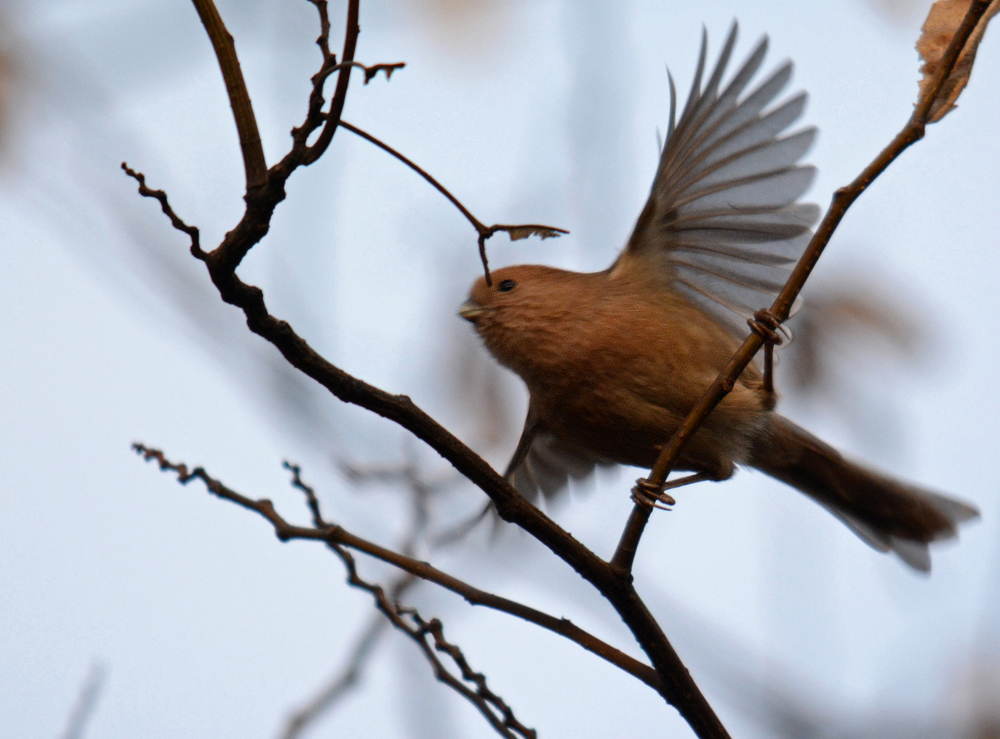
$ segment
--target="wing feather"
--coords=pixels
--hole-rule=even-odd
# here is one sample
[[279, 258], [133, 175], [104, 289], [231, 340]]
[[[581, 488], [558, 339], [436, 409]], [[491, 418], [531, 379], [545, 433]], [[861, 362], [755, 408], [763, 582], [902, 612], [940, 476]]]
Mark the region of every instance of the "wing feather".
[[785, 135], [785, 131], [802, 115], [807, 99], [803, 92], [771, 108], [791, 79], [792, 64], [787, 61], [755, 88], [747, 90], [763, 63], [769, 42], [763, 37], [725, 87], [722, 82], [736, 43], [738, 28], [734, 22], [717, 61], [702, 90], [707, 54], [707, 33], [703, 31], [699, 60], [684, 111], [675, 124], [676, 88], [670, 76], [671, 111], [668, 132], [650, 197], [624, 252], [612, 268], [611, 277], [634, 268], [651, 269], [739, 333], [746, 333], [745, 318], [771, 303], [811, 237], [811, 228], [820, 215], [817, 206], [797, 202], [814, 180], [815, 167], [799, 164], [815, 140], [815, 127]]
[[607, 466], [612, 463], [594, 456], [585, 450], [573, 446], [544, 430], [539, 430], [533, 439], [525, 455], [509, 468], [507, 477], [518, 491], [529, 500], [537, 503], [540, 494], [549, 503], [567, 488], [570, 480], [581, 480], [589, 477], [597, 466]]

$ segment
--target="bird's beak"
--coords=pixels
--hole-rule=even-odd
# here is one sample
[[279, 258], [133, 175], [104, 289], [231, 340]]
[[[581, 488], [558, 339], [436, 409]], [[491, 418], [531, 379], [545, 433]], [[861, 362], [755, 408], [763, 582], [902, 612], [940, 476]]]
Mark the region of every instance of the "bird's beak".
[[463, 303], [458, 312], [458, 315], [464, 319], [474, 324], [476, 323], [478, 318], [483, 315], [486, 309], [470, 299]]

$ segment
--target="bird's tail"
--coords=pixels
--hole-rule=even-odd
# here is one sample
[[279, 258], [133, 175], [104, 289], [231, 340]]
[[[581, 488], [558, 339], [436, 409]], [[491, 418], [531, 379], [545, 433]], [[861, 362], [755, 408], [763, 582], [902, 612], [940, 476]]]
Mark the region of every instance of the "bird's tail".
[[957, 536], [957, 525], [978, 516], [978, 511], [970, 505], [893, 479], [863, 467], [846, 459], [836, 450], [778, 414], [771, 414], [768, 425], [753, 446], [749, 461], [750, 465], [800, 490], [827, 508], [841, 519], [862, 539], [877, 550], [894, 552], [911, 567], [926, 572], [930, 570], [928, 543]]

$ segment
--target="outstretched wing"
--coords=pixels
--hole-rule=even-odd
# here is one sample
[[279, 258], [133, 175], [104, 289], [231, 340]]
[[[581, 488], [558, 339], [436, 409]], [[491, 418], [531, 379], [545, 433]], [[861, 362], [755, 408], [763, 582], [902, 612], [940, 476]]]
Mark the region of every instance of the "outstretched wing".
[[810, 228], [820, 215], [816, 205], [796, 202], [813, 181], [815, 167], [798, 165], [817, 135], [815, 127], [782, 135], [800, 116], [807, 100], [804, 92], [769, 108], [791, 78], [792, 64], [787, 62], [749, 93], [743, 94], [764, 60], [768, 38], [763, 38], [726, 87], [720, 87], [738, 34], [735, 22], [709, 79], [701, 90], [707, 50], [707, 34], [703, 34], [700, 56], [691, 91], [679, 121], [675, 124], [676, 93], [672, 77], [670, 124], [650, 196], [625, 249], [611, 269], [612, 278], [639, 268], [657, 270], [670, 284], [732, 327], [746, 333], [745, 319], [772, 302], [811, 237]]

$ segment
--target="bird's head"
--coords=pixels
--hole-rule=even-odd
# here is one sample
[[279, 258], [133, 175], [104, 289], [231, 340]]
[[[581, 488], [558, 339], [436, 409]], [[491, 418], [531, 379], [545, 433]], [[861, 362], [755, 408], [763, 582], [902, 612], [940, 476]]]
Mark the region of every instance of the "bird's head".
[[487, 347], [501, 363], [523, 374], [526, 360], [533, 362], [544, 346], [558, 346], [562, 339], [561, 334], [571, 327], [572, 319], [579, 316], [582, 279], [589, 276], [538, 265], [521, 265], [492, 270], [490, 286], [482, 276], [474, 284], [467, 300], [460, 308], [459, 315], [474, 324]]

